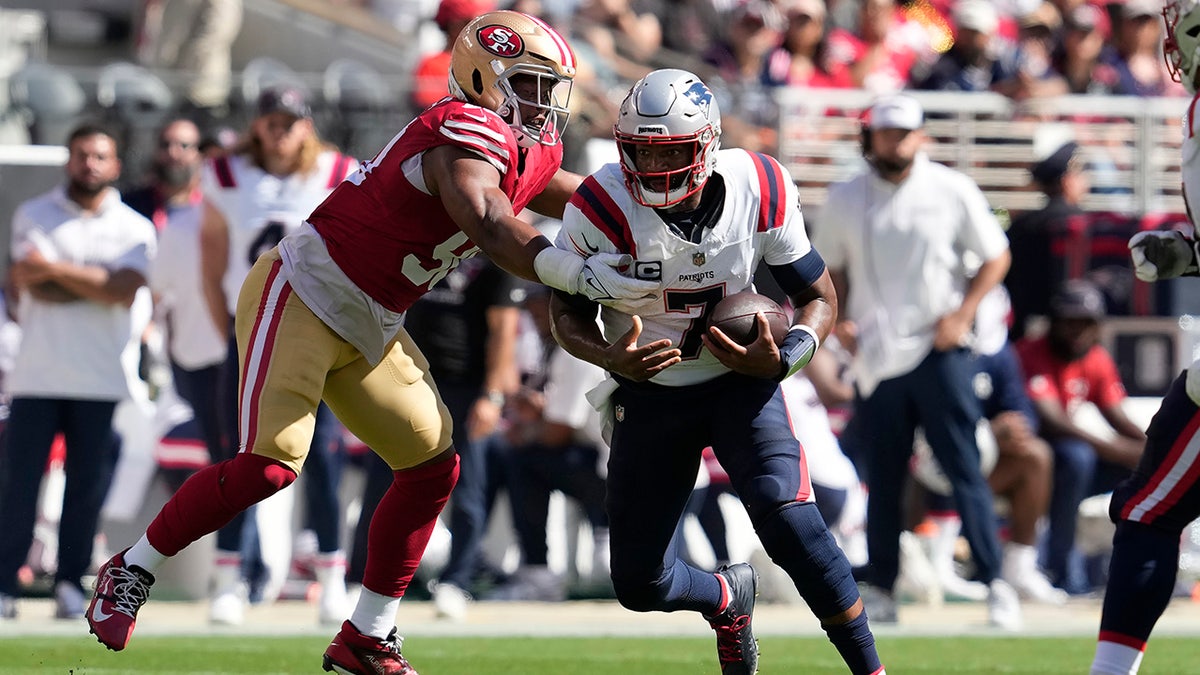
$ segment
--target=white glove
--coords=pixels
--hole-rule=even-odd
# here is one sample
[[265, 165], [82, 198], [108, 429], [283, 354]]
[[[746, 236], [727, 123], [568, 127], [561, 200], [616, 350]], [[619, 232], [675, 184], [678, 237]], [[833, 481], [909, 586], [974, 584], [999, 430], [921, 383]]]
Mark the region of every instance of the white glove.
[[1179, 277], [1190, 271], [1196, 271], [1196, 254], [1193, 249], [1193, 244], [1180, 231], [1146, 231], [1135, 234], [1129, 241], [1129, 247], [1136, 277], [1143, 281], [1152, 282], [1162, 279]]
[[573, 294], [578, 294], [597, 302], [621, 299], [638, 299], [658, 296], [659, 282], [640, 280], [621, 274], [617, 268], [628, 267], [634, 263], [630, 254], [608, 253], [598, 253], [585, 259], [571, 252], [552, 247], [548, 247], [539, 252], [533, 264], [540, 280], [548, 286]]
[[1185, 383], [1185, 390], [1191, 400], [1198, 406], [1200, 406], [1200, 360], [1197, 360], [1188, 368]]

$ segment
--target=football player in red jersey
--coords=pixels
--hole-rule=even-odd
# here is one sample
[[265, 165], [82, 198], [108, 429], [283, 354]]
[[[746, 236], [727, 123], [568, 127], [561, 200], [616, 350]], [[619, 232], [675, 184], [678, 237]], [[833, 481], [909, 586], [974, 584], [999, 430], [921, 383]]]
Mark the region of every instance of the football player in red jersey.
[[511, 273], [598, 301], [652, 295], [659, 284], [625, 277], [616, 269], [631, 264], [629, 255], [582, 256], [558, 249], [515, 214], [526, 207], [556, 217], [582, 178], [561, 170], [561, 133], [576, 60], [562, 36], [540, 20], [517, 12], [501, 11], [479, 16], [461, 32], [451, 53], [451, 95], [411, 121], [379, 154], [340, 184], [297, 231], [257, 260], [241, 289], [235, 323], [240, 365], [240, 453], [191, 477], [163, 508], [140, 540], [101, 567], [88, 617], [91, 630], [110, 650], [125, 648], [159, 563], [295, 480], [308, 451], [317, 405], [323, 398], [348, 429], [386, 460], [395, 477], [373, 516], [363, 588], [358, 604], [324, 655], [324, 669], [345, 673], [415, 674], [402, 655], [394, 623], [399, 602], [411, 580], [439, 514], [458, 476], [458, 462], [451, 440], [451, 421], [428, 372], [427, 363], [401, 325], [404, 311], [463, 260], [481, 249]]

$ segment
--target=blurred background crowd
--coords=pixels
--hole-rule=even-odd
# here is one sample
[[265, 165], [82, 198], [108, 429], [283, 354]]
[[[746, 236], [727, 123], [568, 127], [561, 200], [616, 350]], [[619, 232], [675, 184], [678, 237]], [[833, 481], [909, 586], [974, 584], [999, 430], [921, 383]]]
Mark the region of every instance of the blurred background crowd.
[[[228, 410], [218, 395], [228, 361], [223, 321], [208, 310], [199, 211], [219, 200], [221, 157], [258, 152], [273, 118], [306, 129], [296, 147], [272, 147], [283, 177], [308, 170], [303, 153], [336, 151], [369, 160], [414, 114], [447, 94], [448, 43], [468, 20], [496, 8], [513, 8], [543, 17], [568, 36], [581, 60], [565, 140], [566, 168], [585, 174], [616, 158], [610, 130], [627, 85], [657, 67], [680, 67], [698, 73], [720, 97], [724, 144], [779, 156], [799, 183], [805, 215], [816, 221], [828, 185], [862, 168], [861, 114], [878, 95], [906, 89], [924, 105], [931, 157], [971, 176], [1008, 229], [1013, 261], [1003, 289], [979, 313], [976, 348], [982, 359], [1014, 345], [1017, 356], [1056, 354], [1075, 370], [1048, 394], [1040, 371], [1017, 383], [1015, 409], [1029, 416], [1033, 442], [1012, 445], [1001, 411], [979, 432], [990, 441], [997, 530], [1005, 544], [1005, 577], [1030, 601], [1056, 604], [1103, 589], [1108, 539], [1105, 494], [1136, 462], [1150, 413], [1198, 341], [1190, 314], [1200, 312], [1194, 279], [1148, 285], [1133, 279], [1125, 243], [1138, 230], [1189, 227], [1179, 190], [1180, 121], [1187, 99], [1163, 60], [1161, 3], [1152, 0], [523, 0], [497, 5], [495, 0], [3, 0], [0, 4], [0, 225], [4, 250], [17, 240], [17, 207], [57, 187], [89, 179], [67, 160], [68, 135], [86, 121], [109, 131], [118, 160], [102, 178], [155, 227], [159, 241], [133, 312], [112, 438], [91, 467], [101, 508], [95, 528], [59, 528], [80, 504], [66, 499], [64, 440], [56, 439], [38, 486], [37, 513], [1, 513], [33, 531], [33, 547], [20, 555], [19, 587], [0, 586], [0, 618], [17, 618], [19, 595], [54, 594], [60, 617], [82, 616], [81, 597], [61, 581], [62, 548], [94, 545], [89, 571], [142, 529], [170, 490], [229, 446]], [[406, 321], [455, 415], [457, 446], [472, 457], [420, 573], [441, 617], [461, 621], [473, 600], [554, 600], [608, 596], [603, 481], [606, 450], [585, 393], [603, 374], [561, 352], [548, 332], [545, 289], [519, 282], [481, 257], [459, 267], [414, 307]], [[213, 548], [194, 547], [165, 568], [155, 595], [210, 599], [213, 621], [239, 624], [245, 605], [287, 597], [317, 601], [322, 620], [339, 624], [362, 571], [366, 522], [388, 479], [387, 468], [331, 418], [322, 423], [318, 471], [307, 470], [286, 499], [261, 506], [234, 535], [240, 558], [213, 561]], [[866, 565], [862, 458], [843, 454], [836, 438], [854, 412], [850, 357], [834, 341], [787, 386], [824, 515], [854, 564]], [[903, 600], [981, 599], [947, 485], [927, 452], [918, 447], [908, 485], [898, 596]], [[762, 555], [717, 463], [706, 462], [681, 532], [689, 557], [705, 566]], [[9, 321], [0, 331], [0, 371], [21, 370], [21, 307], [9, 293]], [[764, 598], [799, 603], [797, 593], [765, 571]], [[1200, 568], [1193, 534], [1179, 593], [1189, 595]], [[1066, 547], [1046, 534], [1055, 518], [1071, 520]], [[12, 471], [18, 447], [6, 436], [0, 471]], [[333, 184], [358, 162], [333, 166]], [[1, 560], [21, 544], [0, 542]], [[1047, 400], [1064, 413], [1047, 421]]]

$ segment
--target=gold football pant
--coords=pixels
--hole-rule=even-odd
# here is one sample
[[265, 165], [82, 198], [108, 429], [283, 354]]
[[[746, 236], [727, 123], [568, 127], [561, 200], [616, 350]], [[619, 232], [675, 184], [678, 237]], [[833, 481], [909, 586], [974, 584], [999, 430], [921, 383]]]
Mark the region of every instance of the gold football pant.
[[316, 407], [323, 398], [344, 426], [385, 460], [393, 470], [409, 468], [429, 460], [451, 446], [452, 422], [429, 373], [429, 364], [403, 328], [388, 347], [384, 359], [373, 368], [363, 355], [318, 318], [296, 295], [282, 273], [282, 262], [276, 249], [260, 257], [245, 280], [238, 301], [235, 326], [239, 355], [239, 451], [274, 458], [299, 473], [313, 437]]

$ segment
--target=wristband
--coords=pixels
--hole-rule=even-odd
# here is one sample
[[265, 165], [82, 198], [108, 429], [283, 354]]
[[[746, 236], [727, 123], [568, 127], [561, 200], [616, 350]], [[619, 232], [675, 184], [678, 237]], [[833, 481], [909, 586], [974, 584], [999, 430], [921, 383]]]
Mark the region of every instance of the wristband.
[[782, 381], [790, 377], [807, 365], [819, 346], [819, 339], [814, 329], [804, 324], [792, 325], [787, 334], [779, 351], [781, 363], [777, 381]]
[[571, 294], [577, 293], [579, 289], [579, 278], [584, 266], [584, 258], [574, 253], [557, 248], [553, 246], [548, 246], [539, 251], [534, 260], [534, 269], [541, 283], [552, 288]]
[[489, 390], [480, 398], [486, 398], [489, 402], [498, 407], [503, 408], [506, 402], [506, 397], [504, 393], [498, 390]]

